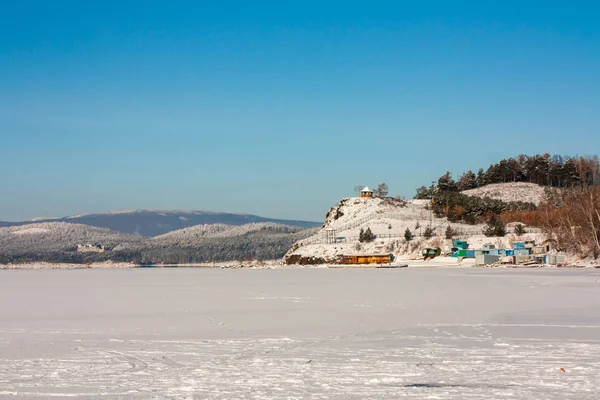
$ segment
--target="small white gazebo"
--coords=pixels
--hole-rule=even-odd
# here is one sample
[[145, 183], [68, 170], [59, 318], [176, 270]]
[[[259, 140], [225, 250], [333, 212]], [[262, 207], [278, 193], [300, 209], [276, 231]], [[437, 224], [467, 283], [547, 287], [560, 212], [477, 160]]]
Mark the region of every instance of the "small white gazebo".
[[360, 193], [362, 198], [372, 198], [373, 196], [373, 192], [367, 185], [365, 188], [364, 187]]

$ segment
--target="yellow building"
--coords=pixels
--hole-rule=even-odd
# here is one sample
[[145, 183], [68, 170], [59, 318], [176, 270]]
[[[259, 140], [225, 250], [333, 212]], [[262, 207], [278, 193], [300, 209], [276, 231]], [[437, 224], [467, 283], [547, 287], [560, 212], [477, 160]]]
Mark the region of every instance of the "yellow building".
[[343, 263], [346, 264], [390, 264], [393, 260], [393, 256], [390, 254], [361, 254], [359, 255], [347, 255], [343, 256]]
[[362, 198], [372, 198], [374, 192], [367, 186], [362, 190], [360, 194]]

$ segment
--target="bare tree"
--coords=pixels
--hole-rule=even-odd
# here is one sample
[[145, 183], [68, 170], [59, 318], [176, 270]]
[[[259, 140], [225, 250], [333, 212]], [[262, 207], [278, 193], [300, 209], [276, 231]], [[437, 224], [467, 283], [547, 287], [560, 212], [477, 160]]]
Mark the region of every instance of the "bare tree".
[[387, 196], [389, 192], [389, 191], [388, 187], [386, 183], [380, 183], [374, 193], [376, 197], [380, 197], [382, 198]]
[[584, 257], [591, 255], [597, 257], [600, 253], [600, 187], [596, 186], [572, 189], [564, 192], [560, 207], [550, 204], [546, 204], [541, 211], [541, 227], [549, 238], [557, 239], [559, 247]]

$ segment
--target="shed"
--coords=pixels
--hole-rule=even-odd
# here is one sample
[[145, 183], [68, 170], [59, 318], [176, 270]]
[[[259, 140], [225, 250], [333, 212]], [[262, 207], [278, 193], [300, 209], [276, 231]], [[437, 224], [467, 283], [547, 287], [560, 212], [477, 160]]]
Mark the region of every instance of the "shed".
[[566, 263], [566, 257], [562, 254], [548, 254], [546, 258], [546, 263], [550, 265], [557, 265], [555, 266], [561, 265], [565, 265]]
[[374, 193], [367, 185], [365, 188], [364, 187], [360, 193], [362, 198], [372, 198]]
[[533, 254], [544, 254], [548, 252], [547, 247], [545, 246], [534, 246], [533, 249]]
[[515, 254], [514, 259], [514, 263], [517, 264], [524, 264], [533, 261], [533, 255], [525, 255]]
[[436, 256], [440, 255], [440, 249], [436, 247], [428, 247], [424, 249], [423, 248], [422, 254], [425, 259], [432, 258], [436, 257]]
[[550, 252], [554, 251], [558, 247], [558, 243], [556, 240], [552, 239], [549, 239], [542, 242], [541, 246], [544, 246], [546, 252]]
[[493, 264], [499, 262], [501, 256], [497, 255], [483, 254], [478, 254], [480, 255], [476, 255], [476, 265], [486, 265]]
[[454, 241], [454, 246], [459, 249], [467, 249], [469, 246], [468, 242], [467, 242], [464, 240], [458, 240], [458, 239]]
[[343, 255], [343, 264], [380, 264], [391, 263], [393, 260], [393, 254], [358, 254], [354, 255]]
[[529, 255], [531, 254], [530, 249], [522, 248], [516, 248], [512, 251], [515, 256], [519, 256], [524, 255], [524, 256]]

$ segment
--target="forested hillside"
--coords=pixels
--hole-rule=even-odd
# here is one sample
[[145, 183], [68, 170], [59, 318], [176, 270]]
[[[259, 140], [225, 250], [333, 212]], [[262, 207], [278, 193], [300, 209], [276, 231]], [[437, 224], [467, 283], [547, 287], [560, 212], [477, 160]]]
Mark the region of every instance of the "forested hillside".
[[[144, 238], [80, 224], [58, 223], [54, 222], [25, 225], [16, 227], [0, 228], [0, 263], [54, 262], [67, 263], [84, 263], [104, 261], [162, 263], [195, 263], [215, 261], [248, 260], [248, 259], [265, 260], [281, 258], [293, 243], [314, 233], [314, 229], [308, 229], [271, 223], [256, 223], [239, 226], [220, 224], [201, 225], [173, 232], [154, 238]], [[77, 252], [77, 244], [102, 244], [106, 251], [99, 253]]]
[[[510, 158], [491, 165], [487, 170], [480, 169], [477, 174], [469, 170], [454, 181], [451, 172], [447, 172], [438, 179], [437, 184], [417, 188], [416, 199], [430, 199], [435, 216], [446, 217], [453, 222], [463, 222], [471, 224], [486, 222], [498, 232], [505, 232], [503, 225], [510, 222], [517, 222], [541, 228], [548, 238], [556, 240], [560, 249], [586, 257], [592, 255], [596, 257], [600, 255], [600, 163], [597, 156], [579, 157], [552, 156], [546, 154], [531, 156], [522, 155], [516, 158]], [[516, 183], [527, 183], [535, 186], [518, 185]]]
[[244, 224], [267, 222], [309, 228], [320, 226], [319, 222], [292, 220], [284, 220], [269, 218], [248, 214], [235, 214], [219, 212], [168, 210], [125, 210], [119, 211], [73, 216], [55, 219], [39, 219], [35, 221], [11, 222], [0, 222], [0, 226], [15, 226], [45, 222], [64, 222], [76, 224], [80, 224], [109, 229], [113, 231], [147, 237], [152, 237], [188, 227], [207, 224], [246, 225]]
[[491, 165], [485, 170], [481, 167], [477, 173], [470, 170], [462, 174], [456, 181], [448, 171], [437, 180], [437, 185], [419, 187], [414, 198], [419, 199], [431, 198], [439, 191], [451, 191], [458, 192], [481, 187], [489, 184], [513, 182], [529, 182], [544, 186], [563, 188], [578, 186], [593, 186], [600, 185], [600, 161], [598, 156], [572, 157], [556, 155], [545, 154], [532, 156], [521, 155], [516, 158], [504, 159], [497, 163]]

